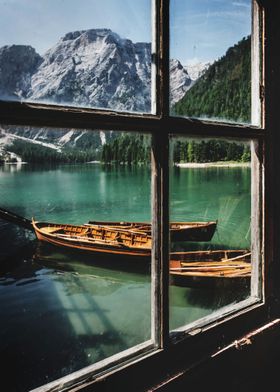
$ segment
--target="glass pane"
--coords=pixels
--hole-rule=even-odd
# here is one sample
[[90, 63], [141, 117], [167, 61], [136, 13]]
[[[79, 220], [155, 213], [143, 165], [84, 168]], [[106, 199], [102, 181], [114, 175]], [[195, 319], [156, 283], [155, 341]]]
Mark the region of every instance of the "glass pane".
[[120, 1], [116, 0], [99, 1], [95, 0], [84, 0], [80, 2], [72, 0], [37, 0], [16, 0], [0, 2], [1, 21], [0, 34], [0, 99], [39, 102], [80, 107], [101, 108], [134, 112], [151, 112], [151, 0]]
[[[114, 132], [2, 126], [0, 142], [0, 235], [1, 239], [0, 252], [1, 269], [0, 290], [0, 312], [1, 316], [0, 351], [5, 359], [2, 365], [2, 385], [9, 385], [9, 390], [29, 390], [104, 359], [114, 354], [151, 339], [151, 283], [150, 270], [151, 236], [150, 224], [151, 220], [150, 135]], [[18, 377], [10, 377], [15, 368]]]
[[171, 74], [170, 83], [171, 87], [170, 110], [173, 115], [230, 122], [245, 123], [251, 123], [251, 0], [243, 0], [236, 2], [224, 0], [217, 1], [199, 0], [171, 0], [171, 40], [170, 44], [171, 70], [176, 63], [176, 80]]
[[172, 330], [194, 322], [212, 314], [228, 305], [247, 299], [251, 294], [251, 154], [249, 142], [218, 139], [191, 139], [175, 137], [172, 140], [172, 150], [170, 170], [170, 219], [172, 223], [171, 230], [170, 277], [170, 324]]

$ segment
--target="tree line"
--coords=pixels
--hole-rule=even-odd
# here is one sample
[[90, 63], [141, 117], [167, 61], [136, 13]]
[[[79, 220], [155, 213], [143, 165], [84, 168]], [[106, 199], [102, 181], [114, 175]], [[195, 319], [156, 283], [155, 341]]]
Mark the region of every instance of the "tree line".
[[81, 150], [69, 148], [62, 151], [61, 152], [38, 144], [29, 143], [24, 141], [19, 140], [15, 140], [11, 146], [7, 147], [7, 150], [16, 154], [20, 156], [22, 160], [27, 162], [40, 164], [41, 163], [59, 164], [60, 163], [83, 163], [99, 159], [99, 155], [95, 149], [87, 149]]
[[173, 146], [173, 163], [182, 163], [186, 162], [195, 163], [202, 163], [222, 161], [227, 161], [246, 162], [250, 161], [251, 156], [250, 151], [250, 144], [232, 142], [216, 139], [211, 140], [195, 142], [194, 140], [188, 141], [176, 141]]
[[110, 163], [123, 164], [146, 164], [150, 162], [150, 137], [146, 135], [122, 134], [120, 136], [103, 145], [101, 155], [101, 161], [106, 164]]
[[193, 86], [180, 101], [176, 103], [172, 109], [173, 114], [187, 116], [197, 118], [202, 117], [235, 121], [245, 123], [250, 123], [251, 119], [251, 40], [249, 35], [247, 38], [243, 38], [238, 44], [228, 49], [224, 56], [212, 64], [201, 78], [197, 80]]
[[[250, 66], [251, 62], [250, 55], [250, 44], [251, 40], [249, 36], [230, 48], [222, 58], [212, 64], [205, 73], [193, 86], [180, 101], [176, 103], [172, 109], [172, 114], [194, 117], [202, 117], [217, 118], [242, 122], [250, 122], [251, 109], [251, 88], [250, 83], [251, 75]], [[113, 133], [105, 144], [98, 148], [96, 136], [90, 134], [79, 140], [75, 148], [64, 148], [61, 152], [53, 149], [19, 140], [15, 140], [8, 150], [20, 156], [25, 161], [35, 163], [81, 163], [99, 159], [104, 163], [129, 164], [145, 164], [150, 163], [150, 136], [141, 134]], [[249, 146], [239, 143], [216, 140], [208, 141], [179, 141], [174, 145], [173, 156], [175, 163], [186, 162], [239, 161], [245, 162], [250, 160], [250, 151]]]
[[[84, 163], [95, 160], [101, 160], [102, 163], [129, 164], [150, 164], [150, 137], [146, 135], [123, 134], [103, 145], [101, 154], [94, 149], [89, 149], [79, 150], [70, 148], [66, 149], [61, 152], [43, 146], [25, 142], [17, 139], [12, 146], [9, 146], [9, 151], [21, 156], [22, 160], [27, 162], [39, 164], [44, 163], [56, 164], [63, 163]], [[172, 151], [173, 162], [176, 163], [192, 162], [203, 163], [219, 161], [226, 161], [249, 162], [251, 157], [249, 144], [233, 142], [216, 139], [201, 141], [187, 140], [189, 141], [178, 140], [173, 144]]]

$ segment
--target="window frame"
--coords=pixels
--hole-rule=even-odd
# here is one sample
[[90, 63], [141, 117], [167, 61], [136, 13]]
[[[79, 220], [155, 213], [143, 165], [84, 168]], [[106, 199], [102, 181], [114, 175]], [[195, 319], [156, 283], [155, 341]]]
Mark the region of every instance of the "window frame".
[[[276, 234], [280, 228], [280, 211], [276, 199], [280, 180], [275, 176], [280, 165], [280, 155], [277, 151], [277, 131], [280, 126], [276, 98], [280, 96], [279, 88], [273, 81], [271, 69], [276, 80], [280, 81], [280, 68], [277, 58], [280, 29], [275, 15], [279, 14], [280, 6], [271, 0], [256, 0], [253, 10], [253, 21], [255, 32], [252, 47], [252, 55], [258, 57], [260, 47], [261, 59], [257, 74], [251, 76], [260, 80], [252, 88], [254, 97], [259, 92], [261, 102], [256, 115], [261, 115], [261, 126], [234, 124], [169, 116], [169, 0], [154, 0], [154, 10], [153, 14], [155, 30], [154, 47], [157, 51], [152, 54], [152, 61], [157, 70], [154, 82], [157, 93], [155, 99], [157, 111], [153, 114], [123, 113], [96, 109], [87, 109], [23, 102], [10, 102], [0, 101], [0, 123], [8, 125], [22, 125], [97, 130], [95, 129], [152, 133], [152, 187], [153, 233], [154, 243], [152, 253], [152, 291], [154, 298], [152, 310], [154, 344], [150, 341], [121, 353], [36, 389], [38, 391], [61, 390], [102, 390], [106, 388], [122, 388], [128, 383], [138, 387], [133, 390], [140, 390], [156, 384], [169, 377], [178, 375], [181, 371], [210, 355], [219, 347], [223, 347], [254, 328], [272, 319], [278, 310], [277, 302], [280, 298], [280, 289], [276, 287], [280, 277], [279, 259], [280, 255]], [[264, 261], [256, 273], [263, 277], [262, 293], [255, 293], [262, 297], [243, 306], [201, 325], [196, 325], [195, 329], [185, 328], [170, 336], [168, 303], [169, 273], [168, 263], [169, 253], [169, 134], [202, 137], [210, 137], [237, 138], [241, 140], [253, 140], [256, 147], [253, 162], [255, 174], [254, 182], [256, 189], [258, 210], [253, 219], [253, 224], [256, 229], [256, 237], [260, 247], [258, 251]], [[151, 366], [155, 371], [150, 372]]]

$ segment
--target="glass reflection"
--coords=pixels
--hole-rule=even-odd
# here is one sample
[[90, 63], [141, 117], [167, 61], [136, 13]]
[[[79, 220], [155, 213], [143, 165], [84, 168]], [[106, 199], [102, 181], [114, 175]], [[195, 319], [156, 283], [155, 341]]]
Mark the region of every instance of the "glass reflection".
[[[0, 299], [1, 326], [0, 337], [0, 352], [4, 357], [2, 385], [7, 384], [14, 391], [29, 390], [66, 375], [151, 339], [151, 294], [150, 258], [151, 238], [147, 228], [151, 223], [150, 135], [123, 133], [117, 132], [1, 126], [0, 167]], [[140, 238], [144, 245], [139, 249], [145, 251], [145, 257], [130, 256], [126, 251], [136, 248]], [[31, 221], [32, 217], [43, 226], [45, 238], [36, 237]], [[126, 227], [125, 222], [146, 222], [146, 227]], [[16, 367], [18, 376], [11, 381], [10, 374]], [[17, 216], [19, 220], [11, 221], [7, 211]], [[28, 225], [23, 227], [21, 218], [26, 218]], [[88, 249], [89, 245], [99, 247], [99, 254], [94, 248]], [[52, 243], [46, 241], [51, 237]]]
[[191, 323], [211, 314], [230, 304], [236, 303], [250, 297], [251, 273], [251, 161], [249, 144], [245, 142], [217, 139], [202, 140], [182, 138], [173, 136], [171, 144], [171, 158], [174, 165], [170, 170], [170, 222], [178, 222], [176, 230], [181, 230], [181, 237], [177, 238], [173, 235], [171, 225], [170, 282], [170, 320], [171, 330]]
[[[0, 11], [2, 18], [0, 29], [0, 98], [4, 100], [37, 102], [70, 106], [109, 109], [133, 112], [151, 112], [151, 0], [123, 1], [112, 0], [105, 2], [84, 0], [82, 8], [78, 2], [71, 0], [27, 1], [15, 0], [8, 2], [1, 2]], [[13, 23], [16, 19], [21, 23]]]
[[171, 64], [171, 69], [175, 67], [173, 62], [177, 62], [176, 80], [181, 82], [176, 84], [174, 77], [170, 78], [171, 95], [170, 100], [170, 110], [173, 115], [240, 123], [251, 123], [251, 0], [243, 0], [238, 2], [195, 0], [190, 0], [183, 2], [179, 0], [172, 0], [170, 4], [171, 8], [171, 38], [170, 42]]

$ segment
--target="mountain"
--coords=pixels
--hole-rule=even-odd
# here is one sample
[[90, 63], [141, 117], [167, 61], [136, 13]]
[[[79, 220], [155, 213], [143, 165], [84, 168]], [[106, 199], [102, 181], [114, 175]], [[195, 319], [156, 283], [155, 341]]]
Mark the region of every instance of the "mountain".
[[[70, 32], [63, 37], [42, 57], [31, 46], [17, 45], [0, 47], [0, 97], [5, 99], [57, 103], [69, 105], [113, 109], [123, 111], [150, 112], [151, 106], [151, 46], [147, 43], [134, 43], [130, 40], [122, 38], [117, 34], [108, 29], [93, 29]], [[176, 59], [170, 60], [170, 100], [175, 114], [197, 117], [224, 118], [235, 121], [250, 122], [250, 36], [229, 49], [223, 57], [211, 65], [202, 63], [187, 69]], [[6, 159], [21, 159], [16, 156], [26, 156], [24, 149], [28, 150], [27, 158], [39, 160], [41, 147], [53, 160], [60, 160], [61, 154], [71, 148], [77, 151], [79, 156], [83, 155], [85, 148], [91, 152], [91, 159], [97, 158], [102, 146], [115, 138], [114, 132], [88, 132], [84, 130], [60, 130], [43, 128], [15, 127], [2, 126], [0, 130], [0, 155]]]
[[184, 67], [188, 74], [190, 78], [194, 81], [195, 81], [201, 77], [207, 70], [211, 64], [211, 62], [202, 62], [198, 61], [190, 64], [185, 65]]
[[28, 100], [62, 103], [77, 106], [112, 108], [119, 110], [140, 111], [149, 111], [151, 104], [150, 100], [151, 48], [149, 43], [134, 43], [127, 39], [123, 39], [108, 29], [89, 30], [79, 31], [66, 34], [59, 42], [44, 55], [43, 61], [32, 77], [30, 90], [27, 95]]
[[224, 119], [234, 121], [246, 123], [250, 123], [251, 103], [251, 60], [250, 56], [251, 50], [251, 38], [249, 36], [227, 50], [226, 54], [221, 58], [213, 63], [207, 70], [193, 85], [187, 92], [183, 98], [174, 105], [173, 110], [174, 114], [192, 117]]
[[179, 61], [175, 59], [171, 59], [170, 62], [170, 97], [171, 105], [175, 104], [178, 101], [183, 98], [186, 92], [190, 89], [192, 85], [192, 81], [188, 72], [182, 65]]
[[44, 161], [53, 162], [68, 162], [69, 160], [83, 162], [95, 160], [99, 159], [100, 155], [100, 150], [104, 144], [109, 142], [116, 137], [116, 133], [112, 131], [101, 131], [93, 132], [86, 130], [66, 129], [40, 128], [15, 126], [14, 127], [1, 125], [0, 128], [0, 163], [4, 161], [9, 162], [19, 161], [35, 162], [39, 163]]
[[7, 99], [19, 99], [22, 97], [26, 97], [31, 88], [31, 78], [36, 72], [43, 60], [40, 55], [36, 53], [35, 49], [30, 46], [16, 45], [6, 46], [0, 48], [0, 97]]
[[[108, 29], [92, 29], [69, 32], [41, 57], [31, 46], [19, 45], [4, 46], [0, 50], [0, 99], [15, 100], [25, 100], [37, 102], [54, 103], [77, 106], [114, 109], [120, 111], [151, 112], [151, 45], [147, 43], [134, 43], [128, 39], [123, 39], [117, 34]], [[39, 145], [60, 151], [67, 147], [82, 148], [87, 145], [91, 148], [99, 148], [107, 141], [114, 137], [113, 132], [88, 133], [84, 131], [65, 130], [60, 131], [43, 128], [15, 127], [2, 127], [0, 131], [0, 150], [9, 145], [31, 142], [35, 145]], [[188, 74], [179, 61], [171, 60], [171, 99], [172, 105], [183, 97], [186, 91], [191, 85], [191, 80]]]
[[[42, 57], [36, 53], [34, 49], [29, 46], [12, 45], [0, 48], [0, 96], [12, 99], [26, 99], [33, 101], [99, 108], [109, 108], [121, 111], [151, 112], [151, 45], [147, 43], [134, 43], [128, 39], [123, 39], [117, 34], [108, 29], [92, 29], [68, 33]], [[191, 84], [190, 78], [178, 60], [171, 64], [171, 73], [175, 83], [173, 89], [172, 102], [176, 102], [177, 89], [182, 91], [182, 86]]]

